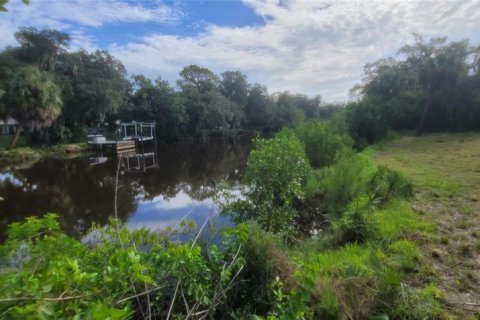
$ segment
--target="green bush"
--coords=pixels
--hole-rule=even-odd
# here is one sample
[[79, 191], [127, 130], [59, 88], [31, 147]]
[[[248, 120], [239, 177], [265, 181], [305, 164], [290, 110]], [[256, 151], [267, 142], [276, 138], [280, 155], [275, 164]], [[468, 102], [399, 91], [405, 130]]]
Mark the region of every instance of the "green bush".
[[375, 170], [375, 166], [370, 163], [369, 159], [363, 155], [350, 152], [343, 152], [338, 155], [334, 164], [323, 170], [320, 178], [321, 189], [324, 195], [325, 206], [328, 214], [337, 216], [344, 212], [346, 205], [359, 195], [367, 192], [369, 182]]
[[373, 216], [371, 215], [372, 207], [370, 199], [368, 196], [364, 195], [356, 198], [348, 205], [345, 212], [341, 216], [341, 217], [332, 221], [333, 230], [335, 233], [340, 243], [358, 242], [362, 243], [368, 239], [374, 238], [377, 232], [377, 225], [376, 221], [373, 221]]
[[345, 119], [350, 134], [355, 141], [355, 144], [358, 149], [362, 149], [368, 145], [378, 141], [387, 136], [389, 126], [388, 119], [382, 104], [381, 100], [374, 98], [366, 98], [358, 102], [348, 104], [345, 110]]
[[117, 228], [115, 223], [96, 230], [87, 237], [88, 243], [71, 238], [61, 232], [55, 215], [49, 214], [42, 218], [30, 218], [24, 223], [15, 223], [10, 226], [6, 242], [0, 246], [0, 315], [9, 319], [65, 318], [80, 319], [123, 319], [133, 317], [137, 318], [152, 314], [164, 319], [171, 310], [173, 318], [182, 318], [190, 312], [201, 312], [213, 315], [217, 312], [225, 312], [224, 306], [229, 290], [235, 284], [244, 263], [241, 250], [248, 237], [247, 225], [240, 225], [224, 232], [222, 239], [222, 250], [214, 245], [200, 245], [193, 241], [181, 244], [170, 241], [170, 233], [158, 234], [143, 229], [132, 231], [121, 225]]
[[[241, 277], [241, 280], [233, 290], [232, 295], [235, 298], [229, 302], [230, 307], [238, 313], [241, 309], [242, 314], [249, 314], [266, 315], [274, 306], [276, 300], [273, 289], [277, 278], [287, 279], [293, 275], [294, 271], [294, 267], [292, 263], [285, 254], [281, 251], [282, 240], [279, 236], [265, 231], [255, 223], [251, 223], [249, 230], [249, 237], [243, 249], [243, 255], [245, 262]], [[240, 319], [244, 318], [236, 316]]]
[[370, 184], [370, 191], [372, 195], [372, 198], [374, 198], [378, 201], [383, 203], [388, 202], [389, 199], [396, 197], [400, 197], [407, 198], [413, 196], [413, 185], [409, 179], [404, 175], [398, 171], [389, 168], [385, 166], [379, 166], [377, 171], [373, 177]]
[[304, 198], [304, 186], [311, 171], [303, 145], [291, 130], [284, 129], [272, 139], [256, 139], [255, 148], [248, 156], [247, 167], [243, 181], [246, 188], [244, 194], [245, 200], [235, 202], [222, 211], [231, 213], [237, 221], [244, 221], [250, 219], [256, 220], [262, 228], [268, 231], [289, 233], [293, 231], [293, 220], [296, 215], [296, 211], [293, 205], [294, 200]]
[[320, 121], [310, 121], [308, 122], [303, 122], [295, 128], [295, 133], [305, 146], [306, 153], [312, 167], [319, 168], [330, 165], [332, 164], [338, 152], [351, 149], [353, 142], [349, 136], [336, 134], [328, 124]]

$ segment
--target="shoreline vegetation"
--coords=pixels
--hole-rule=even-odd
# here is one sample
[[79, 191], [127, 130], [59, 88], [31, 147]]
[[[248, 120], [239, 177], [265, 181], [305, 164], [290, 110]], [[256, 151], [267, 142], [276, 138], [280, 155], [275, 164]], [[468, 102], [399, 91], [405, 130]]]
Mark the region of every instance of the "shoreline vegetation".
[[10, 149], [5, 149], [5, 140], [12, 138], [8, 136], [2, 136], [0, 139], [0, 167], [4, 168], [12, 166], [24, 166], [35, 162], [45, 157], [54, 157], [77, 156], [88, 153], [90, 152], [87, 143], [69, 143], [54, 145], [35, 145], [29, 146], [26, 141], [22, 141], [17, 147]]
[[[168, 241], [170, 233], [194, 233], [199, 228], [186, 221], [179, 230], [168, 229], [161, 233], [144, 230], [130, 231], [118, 221], [91, 229], [99, 241], [86, 243], [67, 237], [59, 228], [54, 214], [10, 226], [7, 241], [0, 246], [2, 283], [7, 284], [0, 299], [0, 310], [11, 319], [34, 315], [47, 317], [51, 315], [91, 317], [95, 314], [115, 318], [137, 318], [150, 311], [160, 317], [184, 318], [193, 310], [217, 318], [221, 313], [236, 319], [260, 319], [365, 319], [376, 316], [385, 319], [475, 319], [478, 288], [478, 274], [472, 266], [480, 255], [478, 203], [480, 180], [469, 172], [475, 169], [475, 159], [480, 159], [480, 135], [476, 133], [453, 134], [395, 135], [358, 153], [347, 153], [348, 141], [336, 135], [323, 141], [338, 141], [329, 148], [337, 156], [329, 158], [326, 144], [318, 154], [308, 148], [310, 139], [317, 146], [329, 131], [320, 129], [326, 124], [313, 122], [299, 125], [295, 130], [286, 129], [269, 139], [258, 139], [248, 161], [245, 184], [251, 188], [244, 195], [249, 202], [269, 209], [250, 216], [251, 207], [241, 200], [226, 197], [220, 204], [225, 212], [236, 212], [237, 226], [226, 230], [221, 245], [195, 240], [179, 243]], [[282, 164], [307, 157], [307, 163], [330, 163], [317, 169], [310, 167], [300, 189], [296, 189], [302, 177], [286, 175], [270, 179], [269, 167], [280, 173]], [[279, 178], [281, 188], [293, 192], [277, 198], [276, 182]], [[456, 168], [450, 166], [451, 158], [460, 153]], [[271, 223], [268, 219], [283, 220], [290, 223]], [[250, 183], [264, 186], [259, 190], [252, 189]], [[293, 142], [303, 135], [300, 145]], [[278, 158], [264, 161], [271, 154]], [[230, 191], [225, 185], [222, 196]], [[281, 155], [275, 148], [287, 150]], [[272, 199], [270, 203], [261, 203], [266, 198]], [[321, 192], [322, 204], [317, 202]]]

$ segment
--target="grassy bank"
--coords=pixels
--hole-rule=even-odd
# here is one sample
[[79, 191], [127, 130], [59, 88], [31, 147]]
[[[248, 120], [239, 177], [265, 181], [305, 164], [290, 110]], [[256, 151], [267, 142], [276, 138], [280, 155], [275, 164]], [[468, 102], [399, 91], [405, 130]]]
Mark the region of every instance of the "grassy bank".
[[434, 282], [443, 293], [442, 310], [458, 319], [479, 316], [480, 303], [480, 134], [433, 134], [420, 137], [402, 137], [379, 147], [374, 160], [380, 164], [386, 164], [407, 174], [416, 184], [416, 194], [410, 206], [416, 213], [420, 220], [435, 224], [435, 229], [419, 240], [421, 256], [420, 262], [428, 274], [409, 274], [408, 281], [412, 286], [417, 287], [428, 281]]
[[23, 166], [36, 161], [45, 156], [63, 156], [82, 153], [83, 152], [87, 152], [89, 146], [85, 143], [80, 143], [62, 144], [49, 146], [43, 145], [33, 146], [29, 146], [25, 138], [21, 137], [16, 147], [12, 149], [7, 149], [11, 139], [11, 136], [0, 136], [0, 166], [4, 166], [19, 165]]

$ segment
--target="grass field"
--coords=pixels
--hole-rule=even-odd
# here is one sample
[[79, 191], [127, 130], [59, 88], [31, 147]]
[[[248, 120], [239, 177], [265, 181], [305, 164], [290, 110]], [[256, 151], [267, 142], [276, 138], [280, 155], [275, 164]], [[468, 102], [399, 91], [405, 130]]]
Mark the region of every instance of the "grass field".
[[[12, 139], [12, 136], [10, 135], [0, 135], [0, 151], [5, 150], [6, 150], [10, 143]], [[18, 141], [17, 143], [17, 147], [23, 147], [27, 145], [26, 137], [20, 136]]]
[[409, 275], [408, 281], [411, 286], [422, 286], [427, 282], [436, 284], [443, 293], [443, 302], [444, 318], [473, 319], [480, 317], [480, 134], [467, 133], [465, 134], [433, 134], [420, 137], [406, 136], [378, 145], [375, 160], [379, 164], [385, 164], [406, 174], [415, 184], [416, 194], [411, 203], [411, 208], [424, 221], [435, 224], [436, 228], [418, 240], [421, 253], [422, 272]]

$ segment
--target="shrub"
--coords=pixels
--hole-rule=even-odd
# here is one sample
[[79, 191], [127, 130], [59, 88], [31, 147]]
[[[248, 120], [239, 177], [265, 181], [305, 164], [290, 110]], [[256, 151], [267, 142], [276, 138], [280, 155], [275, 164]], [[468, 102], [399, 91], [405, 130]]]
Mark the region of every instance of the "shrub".
[[373, 199], [374, 198], [379, 202], [385, 203], [390, 199], [394, 197], [402, 197], [407, 198], [413, 196], [413, 185], [407, 177], [398, 171], [389, 168], [385, 166], [379, 166], [377, 171], [373, 177], [370, 183], [370, 190]]
[[355, 144], [358, 149], [363, 149], [368, 144], [374, 143], [387, 136], [388, 128], [388, 120], [381, 100], [373, 98], [366, 98], [358, 102], [352, 103], [347, 106], [345, 112], [345, 118], [349, 132], [355, 141]]
[[325, 206], [329, 214], [336, 216], [344, 212], [346, 205], [359, 195], [367, 192], [368, 184], [373, 174], [375, 167], [371, 164], [367, 158], [361, 155], [350, 152], [343, 152], [338, 155], [335, 163], [331, 166], [323, 170], [321, 177], [321, 188], [324, 195]]
[[185, 305], [213, 315], [216, 310], [221, 310], [229, 291], [242, 267], [244, 261], [240, 250], [249, 235], [247, 225], [241, 225], [224, 232], [221, 250], [214, 245], [200, 245], [192, 241], [181, 244], [171, 242], [169, 234], [157, 234], [144, 229], [129, 231], [125, 226], [113, 224], [96, 230], [90, 235], [91, 241], [90, 246], [61, 233], [56, 215], [50, 214], [42, 218], [30, 218], [24, 223], [16, 223], [10, 226], [6, 242], [0, 246], [0, 287], [3, 301], [0, 305], [0, 314], [7, 319], [55, 318], [122, 319], [150, 314], [165, 318], [170, 309], [179, 318], [190, 312]]
[[229, 302], [229, 306], [233, 309], [242, 310], [242, 314], [249, 314], [266, 315], [274, 307], [275, 299], [273, 288], [277, 278], [285, 279], [289, 287], [288, 279], [294, 274], [294, 267], [286, 255], [282, 252], [281, 247], [282, 239], [276, 235], [265, 231], [259, 227], [257, 223], [251, 223], [249, 237], [243, 250], [243, 256], [245, 260], [244, 270], [242, 270], [241, 279], [233, 290], [232, 296], [235, 298]]
[[376, 222], [372, 220], [371, 212], [372, 208], [370, 198], [365, 195], [358, 197], [349, 204], [340, 218], [332, 221], [333, 229], [340, 243], [359, 242], [363, 242], [368, 239], [374, 237], [377, 232], [377, 226]]
[[353, 142], [349, 136], [336, 134], [327, 123], [318, 121], [311, 121], [307, 122], [303, 122], [295, 128], [295, 132], [298, 138], [302, 141], [305, 146], [306, 153], [312, 167], [317, 168], [327, 166], [332, 164], [338, 152], [348, 149], [351, 149]]
[[284, 129], [272, 139], [257, 139], [255, 148], [248, 157], [246, 173], [243, 181], [246, 187], [244, 194], [246, 200], [238, 201], [227, 207], [223, 212], [231, 212], [235, 219], [239, 221], [250, 219], [255, 219], [264, 230], [275, 232], [285, 231], [286, 233], [293, 231], [293, 220], [296, 214], [293, 204], [294, 200], [304, 196], [304, 186], [311, 171], [303, 145], [291, 130]]

